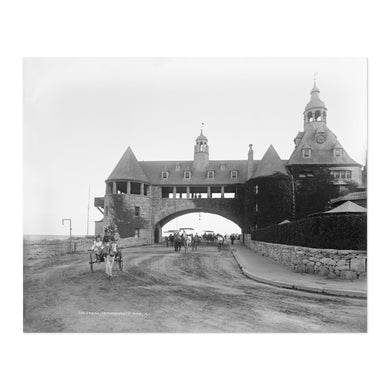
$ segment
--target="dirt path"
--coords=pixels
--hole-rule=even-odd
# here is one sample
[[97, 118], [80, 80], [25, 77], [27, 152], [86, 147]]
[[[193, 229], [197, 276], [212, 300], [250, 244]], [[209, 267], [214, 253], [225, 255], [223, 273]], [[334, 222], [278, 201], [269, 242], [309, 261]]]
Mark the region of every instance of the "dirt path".
[[43, 260], [24, 260], [24, 331], [29, 332], [361, 332], [366, 331], [366, 301], [362, 300], [333, 297], [280, 289], [262, 285], [243, 276], [228, 249], [218, 252], [215, 247], [200, 247], [198, 252], [176, 253], [170, 248], [154, 246], [125, 249], [124, 256], [124, 272], [114, 271], [114, 277], [110, 281], [104, 272], [104, 265], [100, 264], [94, 274], [89, 271], [88, 254], [67, 255]]

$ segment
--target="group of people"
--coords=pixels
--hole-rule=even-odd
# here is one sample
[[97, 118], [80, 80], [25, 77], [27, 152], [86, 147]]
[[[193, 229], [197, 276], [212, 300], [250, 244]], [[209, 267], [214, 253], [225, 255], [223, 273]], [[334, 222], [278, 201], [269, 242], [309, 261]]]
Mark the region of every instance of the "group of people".
[[115, 234], [110, 236], [106, 236], [102, 239], [101, 235], [97, 235], [94, 240], [91, 250], [94, 252], [97, 262], [105, 261], [107, 275], [111, 277], [113, 276], [112, 273], [113, 265], [117, 256], [120, 254], [119, 245], [119, 234]]
[[188, 235], [184, 232], [176, 232], [165, 237], [165, 243], [167, 247], [174, 247], [175, 251], [180, 251], [183, 246], [187, 252], [187, 247], [191, 246], [192, 250], [193, 251], [198, 249], [198, 245], [203, 241], [209, 243], [216, 243], [218, 248], [221, 249], [224, 243], [230, 239], [231, 245], [234, 245], [234, 241], [239, 239], [239, 236], [236, 234], [231, 234], [229, 238], [228, 234], [224, 236], [220, 234], [204, 234], [203, 237], [199, 236], [197, 233], [194, 235]]
[[198, 249], [198, 245], [201, 241], [200, 235], [196, 234], [194, 235], [196, 236], [190, 235], [188, 235], [184, 232], [181, 233], [177, 232], [175, 233], [165, 237], [165, 242], [167, 247], [171, 246], [174, 247], [175, 251], [180, 251], [183, 246], [186, 252], [189, 246], [191, 246], [192, 250], [192, 251], [196, 251]]

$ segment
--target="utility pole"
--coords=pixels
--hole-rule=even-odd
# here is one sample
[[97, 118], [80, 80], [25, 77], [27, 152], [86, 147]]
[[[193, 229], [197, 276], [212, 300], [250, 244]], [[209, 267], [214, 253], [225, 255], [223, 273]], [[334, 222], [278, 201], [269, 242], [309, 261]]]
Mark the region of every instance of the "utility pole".
[[72, 252], [72, 230], [71, 219], [62, 219], [62, 225], [64, 225], [64, 221], [69, 221], [70, 227], [70, 236], [69, 238], [70, 252]]
[[90, 186], [89, 184], [88, 195], [88, 201], [87, 218], [87, 237], [89, 234], [89, 221], [90, 205]]

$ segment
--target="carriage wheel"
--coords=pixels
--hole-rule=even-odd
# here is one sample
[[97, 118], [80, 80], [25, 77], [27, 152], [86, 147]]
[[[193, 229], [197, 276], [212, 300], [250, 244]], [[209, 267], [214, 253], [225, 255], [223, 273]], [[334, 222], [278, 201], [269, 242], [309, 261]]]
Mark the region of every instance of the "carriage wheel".
[[93, 272], [93, 255], [91, 251], [90, 254], [90, 260], [89, 265], [90, 263], [90, 270], [92, 274]]

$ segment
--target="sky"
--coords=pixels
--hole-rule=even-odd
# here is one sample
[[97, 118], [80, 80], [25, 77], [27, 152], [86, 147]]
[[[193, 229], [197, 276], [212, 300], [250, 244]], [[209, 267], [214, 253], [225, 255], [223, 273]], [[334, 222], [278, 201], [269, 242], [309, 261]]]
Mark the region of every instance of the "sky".
[[[24, 63], [23, 85], [24, 110], [24, 234], [68, 234], [70, 228], [61, 224], [62, 218], [72, 218], [73, 235], [81, 235], [94, 232], [94, 221], [101, 219], [101, 214], [93, 206], [93, 198], [105, 195], [105, 181], [129, 145], [139, 160], [192, 160], [194, 143], [204, 121], [204, 133], [209, 141], [210, 159], [247, 159], [248, 144], [253, 143], [255, 159], [260, 159], [271, 143], [282, 159], [288, 159], [293, 151], [293, 140], [298, 131], [303, 131], [303, 110], [310, 98], [314, 72], [318, 73], [317, 84], [328, 109], [327, 124], [353, 159], [362, 164], [366, 162], [367, 138], [367, 62], [365, 58], [25, 58]], [[199, 226], [199, 214], [180, 217], [180, 223], [198, 223], [199, 229], [226, 230], [226, 221], [217, 216], [202, 214], [204, 223]], [[89, 224], [87, 218], [88, 202], [90, 206]]]

